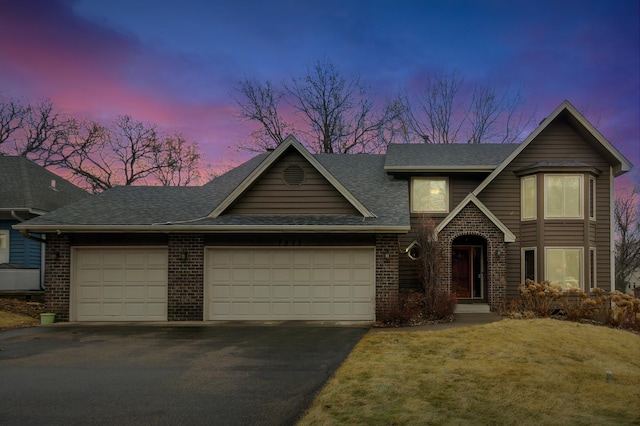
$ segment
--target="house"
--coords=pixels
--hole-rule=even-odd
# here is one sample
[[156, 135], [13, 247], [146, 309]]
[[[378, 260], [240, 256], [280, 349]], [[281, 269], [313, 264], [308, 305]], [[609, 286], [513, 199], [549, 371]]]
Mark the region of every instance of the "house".
[[44, 233], [47, 239], [45, 282], [48, 308], [65, 321], [149, 321], [306, 320], [372, 321], [393, 309], [400, 293], [418, 286], [414, 265], [405, 250], [411, 246], [420, 214], [434, 218], [439, 244], [440, 285], [455, 291], [461, 302], [486, 304], [495, 310], [517, 292], [517, 285], [526, 278], [557, 281], [565, 288], [613, 288], [612, 212], [614, 178], [631, 169], [631, 164], [566, 100], [519, 145], [390, 145], [386, 154], [312, 155], [291, 136], [271, 152], [253, 158], [202, 187], [118, 187], [15, 226], [22, 231]]
[[21, 156], [0, 156], [0, 291], [39, 290], [43, 287], [42, 265], [44, 261], [43, 253], [45, 248], [40, 235], [23, 235], [17, 230], [12, 230], [12, 225], [37, 217], [88, 196], [89, 194], [67, 181]]

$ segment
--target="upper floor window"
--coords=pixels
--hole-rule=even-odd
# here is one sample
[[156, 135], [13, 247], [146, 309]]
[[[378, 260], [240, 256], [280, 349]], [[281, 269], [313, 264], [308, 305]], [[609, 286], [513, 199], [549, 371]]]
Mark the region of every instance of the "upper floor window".
[[592, 221], [596, 219], [595, 207], [596, 199], [596, 181], [594, 177], [589, 177], [589, 217]]
[[572, 288], [583, 288], [583, 249], [578, 247], [576, 248], [545, 248], [545, 271], [546, 279], [551, 282], [560, 284], [564, 290], [568, 290]]
[[537, 200], [536, 175], [523, 177], [521, 180], [521, 216], [522, 220], [532, 220], [537, 218]]
[[579, 219], [583, 218], [583, 175], [563, 175], [549, 174], [544, 177], [545, 203], [545, 218], [568, 218]]
[[9, 262], [9, 230], [0, 230], [0, 264]]
[[411, 208], [412, 212], [441, 213], [447, 213], [449, 210], [449, 197], [448, 178], [413, 177], [411, 184]]

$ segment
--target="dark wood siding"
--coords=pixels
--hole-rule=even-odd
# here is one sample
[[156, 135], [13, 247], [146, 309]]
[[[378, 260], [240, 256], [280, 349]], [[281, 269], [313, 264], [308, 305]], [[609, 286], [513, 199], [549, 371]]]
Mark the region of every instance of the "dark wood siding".
[[[584, 275], [588, 277], [588, 251], [591, 240], [597, 249], [597, 274], [599, 287], [610, 288], [610, 236], [609, 231], [610, 213], [609, 208], [611, 200], [609, 195], [610, 165], [563, 119], [558, 119], [541, 132], [535, 140], [530, 143], [510, 165], [485, 188], [479, 196], [480, 200], [518, 237], [516, 242], [507, 244], [507, 270], [508, 296], [516, 296], [516, 288], [521, 276], [520, 265], [520, 247], [531, 246], [531, 222], [520, 222], [520, 178], [514, 171], [541, 161], [558, 162], [570, 160], [594, 166], [603, 172], [596, 178], [596, 224], [589, 225], [588, 210], [584, 211], [585, 220], [544, 220], [543, 202], [544, 198], [543, 183], [543, 172], [538, 175], [538, 219], [532, 222], [537, 223], [538, 271], [539, 280], [544, 278], [544, 246], [578, 246], [584, 248]], [[584, 175], [584, 197], [588, 197], [589, 173], [577, 172]], [[597, 232], [595, 236], [589, 234], [593, 230]]]
[[[226, 210], [224, 214], [271, 214], [275, 215], [282, 214], [360, 214], [350, 202], [305, 159], [298, 152], [290, 151], [285, 154], [274, 164]], [[304, 172], [304, 181], [299, 185], [290, 185], [283, 179], [283, 172], [290, 166], [299, 166]]]

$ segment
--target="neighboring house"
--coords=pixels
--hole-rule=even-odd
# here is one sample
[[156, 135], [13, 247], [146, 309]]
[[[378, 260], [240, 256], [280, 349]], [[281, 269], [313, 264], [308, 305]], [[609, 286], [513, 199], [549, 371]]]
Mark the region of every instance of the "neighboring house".
[[0, 291], [9, 290], [40, 290], [43, 284], [42, 269], [45, 245], [39, 241], [42, 237], [38, 235], [27, 238], [17, 230], [12, 230], [12, 225], [42, 215], [85, 197], [89, 194], [65, 180], [21, 156], [0, 156]]
[[122, 320], [347, 320], [372, 321], [395, 308], [400, 292], [419, 287], [413, 262], [405, 252], [414, 239], [420, 213], [436, 219], [439, 244], [440, 285], [455, 291], [461, 302], [488, 304], [494, 311], [516, 294], [518, 284], [528, 277], [537, 280], [548, 279], [569, 287], [613, 289], [612, 212], [614, 178], [633, 167], [569, 102], [563, 102], [520, 145], [390, 145], [386, 154], [312, 155], [291, 136], [272, 152], [257, 156], [202, 187], [119, 187], [21, 224], [15, 228], [47, 234], [46, 286], [48, 307], [62, 320], [83, 321]]

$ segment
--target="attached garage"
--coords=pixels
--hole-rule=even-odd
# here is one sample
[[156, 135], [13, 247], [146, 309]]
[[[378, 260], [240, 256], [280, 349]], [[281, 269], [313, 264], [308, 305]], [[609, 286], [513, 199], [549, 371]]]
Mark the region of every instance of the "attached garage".
[[311, 248], [304, 247], [252, 248], [225, 247], [207, 249], [205, 283], [206, 299], [205, 314], [208, 320], [352, 320], [371, 321], [375, 319], [375, 256], [373, 247], [333, 247]]
[[72, 320], [81, 321], [167, 321], [167, 248], [78, 248], [73, 250], [72, 291]]

